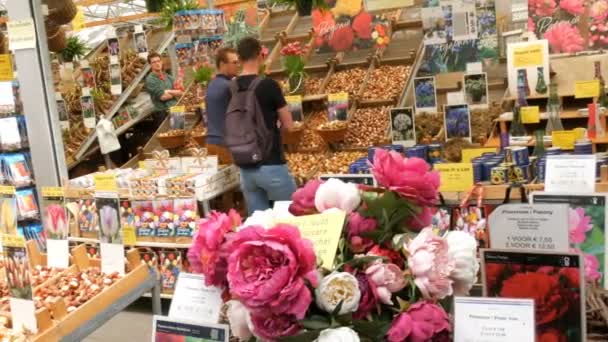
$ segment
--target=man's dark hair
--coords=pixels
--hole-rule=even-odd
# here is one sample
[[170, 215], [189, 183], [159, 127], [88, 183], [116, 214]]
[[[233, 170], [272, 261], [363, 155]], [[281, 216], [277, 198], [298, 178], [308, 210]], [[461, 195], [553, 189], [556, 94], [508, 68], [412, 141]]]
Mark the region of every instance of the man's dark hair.
[[159, 53], [155, 52], [151, 52], [150, 54], [149, 52], [147, 59], [148, 63], [151, 63], [151, 60], [156, 57], [161, 58], [161, 55]]
[[237, 50], [239, 58], [243, 62], [252, 60], [258, 57], [262, 50], [262, 46], [258, 39], [251, 37], [246, 37], [239, 42]]
[[231, 54], [237, 54], [236, 50], [230, 47], [225, 47], [218, 49], [216, 55], [216, 68], [219, 69], [221, 63], [228, 63], [228, 55]]

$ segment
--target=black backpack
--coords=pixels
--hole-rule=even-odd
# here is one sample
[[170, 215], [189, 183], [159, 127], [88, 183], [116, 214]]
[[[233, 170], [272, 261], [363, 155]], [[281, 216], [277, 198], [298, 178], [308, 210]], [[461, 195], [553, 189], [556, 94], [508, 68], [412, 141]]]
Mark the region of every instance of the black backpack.
[[255, 94], [255, 90], [262, 78], [256, 77], [250, 84], [246, 90], [240, 91], [238, 86], [237, 79], [233, 79], [230, 85], [231, 95], [231, 99], [228, 106], [225, 119], [225, 130], [224, 141], [226, 146], [230, 151], [232, 155], [234, 163], [239, 166], [250, 166], [258, 164], [267, 158], [271, 152], [272, 146], [272, 134], [271, 130], [267, 128], [263, 112]]

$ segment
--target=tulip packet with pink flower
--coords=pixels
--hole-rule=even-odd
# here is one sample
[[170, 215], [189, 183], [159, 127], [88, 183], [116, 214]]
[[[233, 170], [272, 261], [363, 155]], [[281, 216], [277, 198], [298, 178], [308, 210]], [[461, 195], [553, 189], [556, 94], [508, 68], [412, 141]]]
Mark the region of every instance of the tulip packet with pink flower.
[[483, 293], [487, 297], [514, 298], [529, 298], [534, 300], [535, 308], [536, 341], [583, 341], [586, 335], [585, 314], [584, 272], [582, 254], [566, 253], [552, 253], [529, 252], [483, 249], [481, 253]]
[[475, 237], [478, 243], [478, 248], [489, 248], [489, 237], [487, 227], [486, 212], [485, 208], [472, 205], [461, 207], [453, 208], [451, 214], [452, 230], [462, 231], [466, 232]]
[[569, 240], [570, 246], [573, 250], [582, 252], [585, 259], [585, 265], [586, 277], [588, 281], [596, 282], [599, 281], [603, 288], [608, 289], [608, 282], [605, 277], [608, 273], [608, 266], [605, 259], [608, 254], [606, 251], [606, 236], [608, 201], [607, 195], [598, 193], [584, 194], [566, 194], [554, 193], [536, 192], [531, 194], [530, 201], [535, 204], [541, 203], [562, 204], [568, 204], [569, 208], [568, 220], [569, 232]]
[[52, 192], [50, 188], [42, 188], [42, 216], [45, 233], [48, 239], [61, 240], [67, 240], [68, 234], [68, 229], [67, 212], [65, 207], [63, 194], [60, 187], [58, 192]]
[[82, 199], [78, 201], [79, 210], [78, 213], [78, 223], [80, 232], [82, 237], [91, 238], [97, 238], [99, 227], [99, 221], [97, 211], [96, 203], [94, 199]]
[[175, 242], [175, 237], [176, 225], [174, 207], [174, 200], [155, 200], [153, 203], [154, 216], [154, 220], [156, 228], [156, 235], [157, 241], [161, 241]]
[[438, 206], [434, 207], [431, 207], [432, 219], [431, 224], [434, 230], [438, 230], [440, 234], [447, 233], [451, 226], [451, 209], [447, 207], [443, 206]]
[[155, 241], [156, 230], [155, 229], [153, 201], [132, 201], [132, 207], [134, 214], [134, 223], [136, 231], [137, 240], [144, 241]]
[[181, 243], [188, 243], [192, 241], [193, 233], [196, 227], [196, 222], [199, 218], [196, 199], [176, 199], [174, 202], [174, 207], [176, 219], [176, 228], [175, 232], [176, 238], [176, 242]]
[[142, 263], [147, 265], [150, 269], [157, 271], [158, 263], [158, 257], [157, 253], [153, 250], [149, 248], [138, 248], [139, 253], [140, 257]]
[[159, 261], [161, 277], [161, 288], [163, 293], [172, 293], [174, 292], [177, 279], [182, 267], [181, 262], [182, 257], [180, 251], [176, 249], [164, 249], [159, 252]]
[[135, 225], [135, 213], [133, 209], [132, 204], [130, 200], [121, 200], [120, 203], [120, 222], [122, 227], [134, 227]]

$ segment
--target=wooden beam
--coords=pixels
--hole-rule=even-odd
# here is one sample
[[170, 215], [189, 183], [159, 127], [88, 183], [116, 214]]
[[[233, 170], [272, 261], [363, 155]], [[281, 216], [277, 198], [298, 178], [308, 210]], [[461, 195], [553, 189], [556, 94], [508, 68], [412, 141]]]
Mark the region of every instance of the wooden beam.
[[106, 5], [114, 3], [118, 1], [119, 0], [78, 0], [74, 2], [78, 6], [82, 6], [101, 5]]

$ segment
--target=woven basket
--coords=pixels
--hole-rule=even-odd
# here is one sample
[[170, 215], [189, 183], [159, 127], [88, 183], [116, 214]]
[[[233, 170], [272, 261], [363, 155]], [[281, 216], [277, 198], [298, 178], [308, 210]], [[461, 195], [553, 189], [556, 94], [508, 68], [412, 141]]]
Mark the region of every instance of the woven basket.
[[157, 138], [161, 146], [166, 149], [173, 149], [178, 148], [186, 144], [186, 137], [185, 132], [184, 134], [165, 137], [159, 136]]
[[69, 24], [77, 14], [77, 8], [72, 0], [48, 0], [49, 18], [51, 20], [55, 23], [61, 25], [65, 24]]
[[303, 135], [304, 130], [301, 128], [297, 129], [291, 129], [287, 131], [281, 132], [282, 144], [287, 145], [295, 145], [299, 144]]
[[67, 42], [65, 34], [65, 28], [64, 26], [60, 26], [58, 30], [52, 35], [49, 35], [47, 40], [48, 44], [48, 49], [51, 51], [55, 52], [59, 52], [66, 48], [67, 46]]
[[345, 140], [346, 134], [348, 130], [347, 126], [346, 128], [334, 129], [316, 129], [316, 133], [319, 134], [326, 143], [331, 144], [341, 142]]

